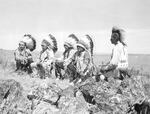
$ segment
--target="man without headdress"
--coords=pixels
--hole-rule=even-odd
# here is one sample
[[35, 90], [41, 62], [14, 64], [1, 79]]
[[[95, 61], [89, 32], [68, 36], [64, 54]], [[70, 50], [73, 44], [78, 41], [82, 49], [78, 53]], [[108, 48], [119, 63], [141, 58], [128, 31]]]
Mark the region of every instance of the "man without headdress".
[[112, 53], [110, 62], [106, 65], [101, 68], [101, 72], [105, 72], [114, 71], [116, 70], [119, 71], [118, 78], [122, 80], [127, 75], [128, 63], [128, 59], [127, 46], [125, 42], [125, 35], [124, 37], [125, 33], [124, 35], [125, 31], [122, 29], [117, 27], [113, 27], [112, 29], [112, 33], [110, 41], [111, 41], [111, 42], [114, 46]]

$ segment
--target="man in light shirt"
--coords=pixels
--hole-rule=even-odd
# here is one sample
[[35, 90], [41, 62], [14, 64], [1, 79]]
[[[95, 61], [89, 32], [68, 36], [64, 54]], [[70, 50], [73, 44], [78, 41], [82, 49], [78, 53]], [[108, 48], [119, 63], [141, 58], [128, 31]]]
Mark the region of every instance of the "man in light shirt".
[[16, 69], [17, 67], [16, 72], [17, 70], [28, 71], [28, 73], [31, 73], [32, 72], [30, 67], [30, 63], [31, 64], [33, 60], [32, 59], [32, 55], [29, 49], [26, 49], [26, 43], [22, 41], [20, 41], [19, 44], [18, 50], [17, 48], [14, 53], [16, 64]]
[[113, 48], [110, 62], [106, 65], [102, 66], [101, 71], [102, 73], [110, 71], [113, 71], [117, 69], [119, 71], [118, 78], [120, 79], [124, 79], [125, 75], [127, 75], [128, 63], [128, 56], [126, 43], [124, 41], [124, 31], [122, 29], [115, 27], [113, 27], [112, 32], [111, 39], [110, 39], [112, 44], [114, 45], [114, 48]]
[[31, 66], [32, 68], [37, 70], [39, 75], [40, 75], [40, 78], [44, 78], [49, 77], [51, 68], [52, 67], [52, 63], [54, 60], [54, 52], [52, 43], [50, 38], [49, 37], [44, 39], [43, 40], [41, 44], [42, 50], [40, 53], [40, 55], [38, 61], [31, 64]]
[[31, 66], [30, 66], [33, 61], [32, 55], [31, 53], [34, 49], [35, 51], [36, 45], [36, 40], [29, 34], [25, 34], [22, 39], [19, 43], [19, 47], [15, 50], [14, 54], [16, 63], [16, 71], [20, 70], [23, 71], [30, 73], [32, 73], [32, 71]]

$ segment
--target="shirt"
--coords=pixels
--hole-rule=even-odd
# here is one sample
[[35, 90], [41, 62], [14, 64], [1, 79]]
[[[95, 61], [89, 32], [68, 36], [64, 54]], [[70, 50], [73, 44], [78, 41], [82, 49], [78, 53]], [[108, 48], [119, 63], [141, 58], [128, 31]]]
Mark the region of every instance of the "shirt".
[[53, 50], [49, 49], [48, 49], [44, 51], [41, 51], [39, 59], [41, 63], [46, 63], [44, 64], [50, 65], [52, 62], [54, 58], [54, 54]]
[[77, 72], [82, 74], [86, 75], [87, 71], [88, 73], [92, 67], [92, 61], [90, 53], [88, 51], [85, 51], [81, 52], [81, 54], [76, 56], [76, 64]]
[[20, 48], [16, 49], [14, 53], [15, 59], [17, 61], [21, 61], [29, 59], [32, 59], [31, 51], [30, 50], [25, 48], [24, 50], [20, 50]]
[[71, 62], [75, 60], [75, 55], [77, 51], [78, 50], [72, 49], [65, 54], [64, 55], [64, 62], [65, 66], [69, 65]]
[[118, 43], [118, 44], [114, 46], [112, 53], [111, 58], [110, 64], [117, 65], [119, 67], [123, 65], [124, 63], [125, 67], [128, 67], [128, 55], [127, 51], [126, 46], [123, 46], [123, 44], [119, 42]]

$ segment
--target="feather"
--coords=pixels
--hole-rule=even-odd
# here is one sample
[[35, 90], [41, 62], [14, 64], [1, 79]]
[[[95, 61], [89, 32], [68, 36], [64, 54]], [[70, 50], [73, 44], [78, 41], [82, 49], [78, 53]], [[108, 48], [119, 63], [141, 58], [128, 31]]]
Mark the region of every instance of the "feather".
[[[26, 47], [30, 49], [30, 51], [32, 51], [36, 49], [36, 41], [34, 37], [33, 37], [29, 34], [25, 34], [24, 37], [27, 37], [31, 39], [32, 41], [32, 46], [29, 48], [30, 47]], [[30, 44], [29, 43], [29, 45], [30, 45]]]
[[56, 53], [58, 49], [57, 42], [56, 38], [54, 36], [50, 34], [49, 34], [51, 41], [52, 39], [53, 45], [53, 49], [54, 53]]
[[67, 37], [69, 37], [73, 39], [77, 42], [80, 40], [76, 37], [76, 35], [75, 34], [71, 34]]
[[91, 53], [92, 57], [93, 55], [94, 44], [92, 39], [88, 34], [86, 35], [85, 35], [87, 39], [88, 39], [90, 44]]

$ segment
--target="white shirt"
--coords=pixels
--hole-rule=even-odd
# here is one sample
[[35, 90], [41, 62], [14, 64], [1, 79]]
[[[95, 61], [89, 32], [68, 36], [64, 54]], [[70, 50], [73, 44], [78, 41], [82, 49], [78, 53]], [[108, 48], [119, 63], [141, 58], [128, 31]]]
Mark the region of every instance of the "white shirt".
[[119, 42], [118, 43], [118, 44], [114, 46], [111, 58], [110, 64], [116, 65], [119, 67], [117, 68], [124, 67], [128, 67], [128, 55], [127, 51], [126, 46], [123, 46], [123, 44]]
[[50, 65], [54, 58], [54, 54], [53, 50], [48, 49], [43, 52], [41, 52], [40, 59], [40, 61], [43, 63], [47, 63], [45, 64]]

